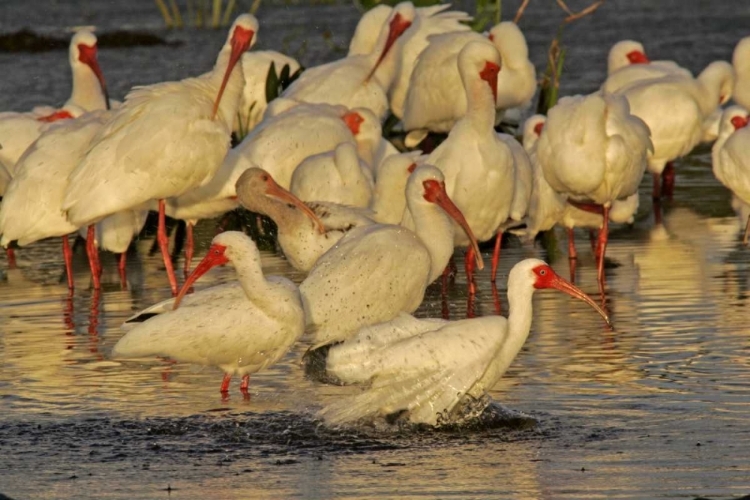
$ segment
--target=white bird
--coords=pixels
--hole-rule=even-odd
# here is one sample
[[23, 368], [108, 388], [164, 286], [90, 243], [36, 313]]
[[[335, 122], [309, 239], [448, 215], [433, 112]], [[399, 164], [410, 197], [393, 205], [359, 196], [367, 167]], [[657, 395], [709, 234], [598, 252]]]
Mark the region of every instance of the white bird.
[[[160, 355], [179, 361], [219, 367], [225, 372], [221, 387], [221, 393], [227, 393], [232, 374], [242, 375], [241, 391], [247, 394], [250, 375], [272, 365], [282, 357], [304, 332], [305, 324], [304, 314], [298, 289], [289, 279], [276, 276], [263, 277], [260, 254], [253, 241], [242, 233], [230, 231], [219, 234], [214, 238], [206, 256], [186, 281], [178, 297], [158, 304], [141, 313], [160, 313], [132, 329], [117, 342], [112, 352], [113, 358], [135, 358]], [[232, 283], [218, 286], [194, 293], [181, 300], [193, 283], [211, 268], [230, 262], [237, 271], [239, 286]], [[163, 312], [172, 305], [174, 309]]]
[[372, 201], [374, 184], [372, 174], [368, 165], [358, 157], [355, 145], [350, 142], [343, 142], [336, 146], [335, 150], [311, 156], [300, 163], [293, 173], [290, 185], [290, 191], [301, 200], [309, 202], [316, 201], [334, 203], [356, 207], [368, 207]]
[[415, 16], [414, 6], [409, 2], [402, 2], [395, 7], [380, 32], [377, 43], [372, 51], [366, 55], [349, 56], [343, 59], [308, 69], [282, 93], [282, 97], [300, 102], [315, 103], [340, 104], [350, 108], [361, 107], [370, 109], [381, 121], [385, 119], [388, 111], [388, 100], [386, 92], [391, 83], [390, 79], [378, 68], [391, 50], [395, 42], [411, 24]]
[[532, 319], [533, 292], [538, 289], [554, 288], [588, 303], [609, 323], [606, 313], [585, 293], [560, 277], [543, 260], [527, 259], [513, 266], [508, 279], [509, 317], [492, 316], [451, 322], [437, 319], [419, 319], [403, 314], [390, 322], [362, 328], [355, 337], [330, 349], [326, 365], [327, 371], [343, 382], [369, 385], [363, 393], [336, 402], [320, 411], [319, 415], [330, 425], [339, 425], [369, 418], [384, 417], [402, 412], [397, 418], [415, 424], [439, 425], [463, 422], [486, 405], [485, 396], [503, 375], [520, 351], [529, 335]]
[[293, 267], [302, 271], [309, 271], [321, 255], [333, 246], [346, 232], [358, 227], [375, 223], [364, 212], [355, 209], [327, 203], [315, 203], [305, 204], [290, 192], [277, 184], [269, 173], [259, 168], [250, 168], [241, 175], [236, 184], [237, 198], [241, 205], [250, 211], [270, 217], [277, 225], [277, 240], [286, 258]]
[[426, 159], [419, 150], [397, 154], [387, 157], [377, 169], [372, 201], [370, 205], [372, 212], [372, 218], [379, 223], [386, 224], [398, 224], [402, 221], [406, 207], [406, 200], [405, 189], [409, 177], [416, 167]]
[[468, 110], [457, 60], [460, 52], [470, 42], [483, 43], [496, 49], [501, 55], [501, 69], [497, 77], [497, 89], [494, 108], [501, 110], [526, 104], [534, 94], [536, 87], [535, 68], [528, 58], [528, 48], [523, 34], [513, 22], [503, 22], [491, 29], [492, 40], [473, 32], [458, 32], [432, 36], [428, 47], [422, 51], [412, 73], [402, 118], [405, 130], [409, 132], [406, 145], [415, 145], [425, 136], [427, 131], [440, 132], [449, 132], [453, 126]]
[[[723, 114], [718, 137], [712, 149], [713, 171], [718, 180], [732, 192], [735, 198], [734, 203], [742, 214], [747, 213], [750, 206], [750, 148], [750, 132], [748, 111], [738, 106], [731, 106], [725, 110]], [[748, 216], [745, 225], [743, 244], [747, 245], [750, 237], [750, 216]]]
[[[83, 115], [75, 120], [66, 120], [55, 125], [41, 135], [27, 150], [18, 161], [16, 175], [10, 183], [0, 208], [0, 244], [6, 247], [12, 241], [17, 241], [19, 246], [24, 246], [45, 238], [63, 237], [63, 251], [69, 288], [73, 288], [72, 255], [68, 242], [68, 236], [80, 227], [68, 221], [62, 209], [63, 200], [68, 184], [68, 177], [84, 156], [92, 140], [108, 120], [111, 112], [95, 111]], [[127, 210], [103, 219], [97, 229], [100, 247], [119, 253], [124, 253], [133, 237], [142, 227], [147, 213], [144, 206], [139, 210]], [[93, 237], [87, 246], [92, 272], [94, 288], [99, 288], [99, 270], [95, 244], [97, 240]], [[125, 262], [122, 256], [121, 269]]]
[[610, 207], [614, 201], [626, 198], [636, 193], [646, 167], [647, 154], [651, 147], [648, 128], [645, 123], [630, 112], [627, 100], [620, 96], [608, 94], [593, 94], [588, 96], [563, 97], [549, 112], [547, 121], [537, 145], [537, 155], [547, 181], [552, 188], [572, 202], [601, 206], [602, 222], [597, 249], [599, 284], [603, 291], [603, 265], [607, 242]]
[[0, 160], [0, 197], [4, 196], [4, 195], [11, 180], [11, 176], [8, 169], [2, 160]]
[[475, 238], [459, 209], [452, 202], [446, 192], [442, 172], [429, 165], [420, 165], [411, 175], [407, 184], [407, 206], [414, 224], [414, 232], [399, 226], [377, 224], [356, 228], [350, 231], [328, 251], [320, 257], [300, 287], [308, 324], [314, 332], [313, 348], [346, 339], [361, 327], [392, 319], [400, 312], [413, 312], [422, 301], [426, 287], [442, 273], [453, 252], [453, 226], [451, 219], [456, 220], [466, 233], [476, 254], [479, 267], [483, 266]]
[[[538, 232], [550, 230], [558, 223], [567, 229], [569, 259], [577, 259], [574, 238], [574, 228], [579, 227], [593, 229], [601, 228], [603, 220], [600, 210], [588, 211], [567, 202], [566, 197], [552, 188], [544, 177], [544, 172], [538, 160], [536, 147], [546, 121], [546, 117], [542, 115], [534, 115], [525, 121], [523, 139], [525, 148], [532, 164], [533, 176], [533, 187], [526, 220], [527, 229], [523, 232], [527, 239], [533, 239]], [[617, 223], [632, 223], [639, 204], [637, 192], [622, 200], [613, 200], [609, 215], [609, 221]], [[571, 280], [574, 275], [574, 265], [571, 261]]]
[[[494, 105], [500, 64], [500, 55], [493, 45], [485, 42], [469, 42], [461, 51], [458, 58], [458, 65], [463, 85], [463, 94], [467, 103], [466, 113], [454, 126], [447, 139], [430, 154], [425, 162], [438, 168], [444, 173], [447, 193], [464, 215], [478, 241], [486, 241], [495, 236], [498, 230], [509, 218], [515, 189], [516, 175], [513, 156], [510, 148], [494, 131], [495, 110]], [[474, 290], [473, 277], [473, 252], [470, 248], [465, 257], [466, 272], [470, 290]], [[465, 247], [469, 242], [463, 232], [455, 231], [455, 246]]]
[[28, 113], [5, 112], [0, 114], [0, 161], [4, 162], [12, 176], [17, 161], [23, 153], [51, 122], [80, 116], [83, 112], [109, 108], [109, 102], [105, 80], [97, 60], [97, 38], [90, 30], [80, 30], [72, 37], [69, 49], [69, 58], [72, 75], [72, 94], [61, 109], [46, 107], [36, 108]]
[[733, 53], [733, 65], [736, 76], [736, 83], [733, 97], [735, 102], [746, 109], [750, 109], [750, 35], [739, 41]]
[[666, 60], [660, 61], [652, 61], [646, 56], [645, 51], [641, 43], [630, 40], [625, 40], [615, 44], [610, 50], [608, 62], [608, 75], [600, 90], [606, 92], [613, 93], [634, 82], [659, 78], [666, 76], [683, 76], [687, 78], [693, 78], [692, 73], [674, 62]]
[[230, 146], [230, 133], [243, 85], [242, 69], [236, 67], [243, 52], [253, 44], [258, 27], [257, 20], [248, 13], [236, 18], [212, 71], [199, 77], [138, 88], [129, 93], [123, 106], [116, 110], [112, 118], [97, 136], [85, 157], [70, 177], [69, 189], [63, 202], [63, 208], [74, 225], [89, 225], [108, 215], [159, 199], [159, 225], [157, 237], [162, 253], [173, 294], [177, 294], [177, 283], [169, 253], [165, 224], [165, 199], [178, 196], [209, 182], [220, 166]]
[[[654, 150], [649, 154], [648, 169], [653, 175], [653, 198], [658, 199], [662, 193], [671, 197], [674, 184], [674, 169], [672, 161], [688, 154], [701, 140], [704, 134], [704, 123], [717, 108], [731, 97], [734, 84], [734, 73], [730, 64], [724, 61], [714, 61], [705, 68], [697, 78], [687, 78], [683, 75], [673, 74], [661, 78], [636, 81], [620, 89], [617, 93], [627, 98], [632, 114], [642, 119], [649, 127]], [[659, 188], [662, 178], [664, 182], [663, 190]]]
[[240, 144], [228, 153], [225, 162], [238, 163], [246, 169], [257, 166], [267, 170], [278, 184], [286, 189], [290, 187], [293, 172], [305, 158], [335, 149], [338, 144], [349, 141], [356, 145], [360, 157], [370, 164], [382, 140], [379, 120], [370, 111], [362, 108], [348, 110], [342, 106], [333, 106], [322, 104], [301, 104], [288, 109], [267, 117], [250, 132]]
[[612, 46], [608, 54], [608, 63], [607, 74], [610, 75], [622, 68], [640, 64], [647, 64], [651, 61], [647, 56], [643, 45], [639, 42], [632, 40], [621, 40]]
[[285, 66], [289, 66], [291, 76], [300, 69], [300, 64], [293, 58], [278, 52], [269, 50], [246, 52], [242, 57], [242, 67], [245, 82], [237, 114], [234, 122], [233, 131], [243, 137], [261, 121], [268, 105], [266, 98], [266, 86], [267, 76], [273, 63], [277, 76]]

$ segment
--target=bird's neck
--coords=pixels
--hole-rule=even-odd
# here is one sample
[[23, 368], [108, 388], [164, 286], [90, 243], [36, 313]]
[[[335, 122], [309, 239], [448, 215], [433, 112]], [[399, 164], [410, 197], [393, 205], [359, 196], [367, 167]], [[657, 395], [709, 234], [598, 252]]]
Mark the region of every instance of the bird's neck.
[[442, 209], [432, 204], [427, 205], [422, 203], [408, 203], [408, 209], [415, 232], [427, 249], [431, 259], [430, 275], [428, 281], [428, 285], [440, 276], [451, 258], [454, 248], [454, 227], [451, 219]]
[[467, 111], [463, 120], [471, 124], [474, 129], [479, 132], [485, 132], [493, 129], [495, 118], [495, 101], [491, 89], [484, 80], [477, 78], [472, 78], [464, 82], [466, 90], [467, 104]]
[[271, 291], [271, 287], [263, 274], [259, 255], [255, 252], [249, 251], [233, 256], [232, 262], [237, 274], [238, 280], [249, 301], [263, 310], [267, 311], [274, 306], [275, 299]]
[[382, 223], [389, 223], [398, 224], [402, 218], [406, 207], [406, 202], [404, 193], [407, 181], [406, 177], [399, 177], [391, 175], [379, 175], [376, 180], [373, 195], [372, 202], [370, 207], [377, 215], [378, 221]]
[[106, 101], [104, 96], [98, 79], [92, 70], [86, 64], [80, 63], [76, 63], [71, 66], [72, 72], [72, 89], [71, 96], [65, 105], [73, 104], [87, 111], [92, 111], [102, 109], [106, 109]]
[[508, 327], [508, 336], [503, 345], [503, 349], [512, 354], [510, 359], [513, 359], [521, 349], [525, 342], [529, 334], [533, 315], [533, 301], [532, 299], [535, 289], [526, 283], [519, 283], [509, 279], [508, 286], [508, 300], [509, 304]]
[[711, 64], [704, 69], [697, 78], [697, 80], [700, 86], [702, 99], [701, 108], [704, 115], [708, 115], [720, 105], [720, 99], [722, 92], [725, 87], [732, 87], [727, 83], [734, 78], [731, 68], [728, 63], [719, 62]]

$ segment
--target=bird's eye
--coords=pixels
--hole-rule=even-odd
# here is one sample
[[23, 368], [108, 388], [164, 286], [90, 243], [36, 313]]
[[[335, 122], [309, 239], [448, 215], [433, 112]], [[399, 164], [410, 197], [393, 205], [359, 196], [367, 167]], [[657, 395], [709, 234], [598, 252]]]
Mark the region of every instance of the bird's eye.
[[540, 270], [539, 274], [542, 276], [546, 275], [546, 270], [542, 269], [543, 270]]
[[262, 179], [264, 181], [268, 181], [268, 177], [267, 176], [263, 176]]

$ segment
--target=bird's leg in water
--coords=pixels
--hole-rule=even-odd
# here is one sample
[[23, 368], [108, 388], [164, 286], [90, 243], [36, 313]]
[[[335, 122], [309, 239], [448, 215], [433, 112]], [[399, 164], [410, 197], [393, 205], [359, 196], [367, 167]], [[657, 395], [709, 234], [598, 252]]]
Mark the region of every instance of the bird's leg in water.
[[503, 233], [499, 231], [496, 236], [494, 249], [493, 254], [491, 272], [491, 282], [495, 284], [496, 278], [497, 270], [499, 262], [501, 246], [501, 242]]
[[442, 317], [443, 319], [448, 320], [449, 318], [449, 310], [447, 298], [447, 291], [449, 275], [451, 274], [451, 264], [453, 264], [452, 256], [448, 264], [444, 270], [441, 277], [441, 295]]
[[653, 181], [652, 194], [652, 200], [659, 200], [661, 196], [661, 174], [653, 173], [652, 176]]
[[194, 254], [193, 224], [190, 222], [186, 222], [186, 236], [185, 261], [184, 274], [186, 278], [189, 274], [191, 262]]
[[8, 265], [9, 269], [15, 269], [16, 267], [16, 262], [15, 253], [13, 248], [6, 248], [6, 253], [8, 261]]
[[221, 393], [224, 394], [228, 393], [231, 380], [232, 376], [231, 374], [225, 373], [224, 377], [223, 378], [220, 390]]
[[127, 290], [126, 263], [127, 265], [127, 250], [120, 254], [118, 260], [118, 269], [121, 285], [122, 290]]
[[95, 225], [93, 224], [88, 226], [86, 244], [87, 255], [89, 260], [89, 264], [92, 275], [93, 287], [96, 291], [100, 289], [100, 283], [101, 267], [99, 261], [98, 248], [95, 239]]
[[577, 260], [577, 253], [575, 245], [575, 237], [573, 228], [568, 228], [567, 233], [568, 231], [568, 246], [569, 260]]
[[476, 263], [475, 260], [475, 253], [472, 247], [469, 247], [465, 254], [465, 271], [466, 271], [469, 294], [473, 295], [476, 291], [476, 286], [474, 280], [474, 271]]
[[62, 247], [65, 266], [67, 278], [68, 288], [73, 291], [74, 288], [74, 280], [72, 268], [72, 251], [69, 242], [68, 235], [64, 235], [62, 238]]
[[673, 196], [674, 187], [676, 174], [673, 162], [668, 162], [665, 167], [662, 173], [662, 180], [663, 182], [662, 187], [661, 194], [669, 200], [671, 200]]
[[178, 292], [177, 282], [168, 246], [169, 242], [166, 230], [165, 199], [159, 199], [159, 213], [157, 235], [157, 239], [163, 258], [173, 296], [177, 296]]
[[743, 238], [743, 245], [747, 246], [750, 236], [750, 215], [749, 215], [747, 220]]
[[604, 266], [605, 256], [608, 239], [608, 224], [609, 206], [602, 206], [603, 214], [603, 222], [599, 234], [597, 246], [598, 272], [598, 280], [603, 304], [605, 300], [604, 285]]
[[242, 376], [242, 378], [240, 387], [240, 391], [242, 392], [244, 400], [248, 400], [250, 399], [250, 395], [248, 390], [249, 386], [249, 381], [250, 377], [249, 373]]
[[493, 298], [493, 302], [496, 314], [501, 316], [502, 310], [502, 306], [500, 296], [496, 284], [492, 281], [491, 286]]

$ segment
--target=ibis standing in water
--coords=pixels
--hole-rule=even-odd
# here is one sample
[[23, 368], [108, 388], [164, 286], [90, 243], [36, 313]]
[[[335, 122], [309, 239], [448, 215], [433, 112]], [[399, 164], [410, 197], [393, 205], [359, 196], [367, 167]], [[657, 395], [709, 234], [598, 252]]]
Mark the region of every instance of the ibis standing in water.
[[157, 238], [164, 260], [173, 294], [178, 293], [177, 283], [169, 251], [165, 222], [165, 199], [177, 196], [209, 182], [220, 166], [230, 146], [230, 134], [243, 86], [242, 68], [237, 66], [242, 54], [253, 44], [259, 26], [253, 15], [243, 14], [236, 19], [212, 71], [196, 78], [157, 84], [133, 90], [93, 142], [90, 150], [70, 177], [70, 184], [62, 206], [73, 225], [90, 225], [110, 214], [141, 205], [152, 200], [159, 200], [159, 222]]
[[[276, 276], [263, 277], [260, 254], [254, 242], [243, 233], [228, 231], [215, 236], [207, 254], [187, 279], [176, 299], [169, 299], [138, 314], [150, 317], [145, 322], [138, 324], [119, 340], [112, 352], [114, 358], [135, 358], [155, 356], [164, 356], [178, 361], [220, 367], [225, 373], [221, 387], [221, 393], [227, 393], [232, 375], [242, 375], [241, 390], [247, 397], [249, 376], [273, 364], [281, 358], [304, 332], [305, 322], [299, 290], [289, 279]], [[209, 288], [184, 297], [187, 291], [197, 279], [213, 267], [230, 262], [236, 269], [239, 281]]]
[[608, 315], [585, 293], [556, 274], [549, 265], [538, 259], [527, 259], [512, 267], [508, 280], [509, 317], [489, 316], [452, 322], [438, 319], [420, 319], [404, 314], [389, 322], [362, 328], [355, 337], [330, 349], [326, 364], [327, 372], [346, 384], [365, 383], [370, 385], [362, 394], [336, 402], [319, 412], [326, 422], [333, 425], [348, 423], [362, 419], [401, 413], [399, 418], [411, 423], [435, 425], [462, 422], [465, 408], [481, 398], [497, 383], [520, 351], [529, 334], [532, 321], [532, 296], [536, 289], [554, 288], [588, 303], [609, 323]]

